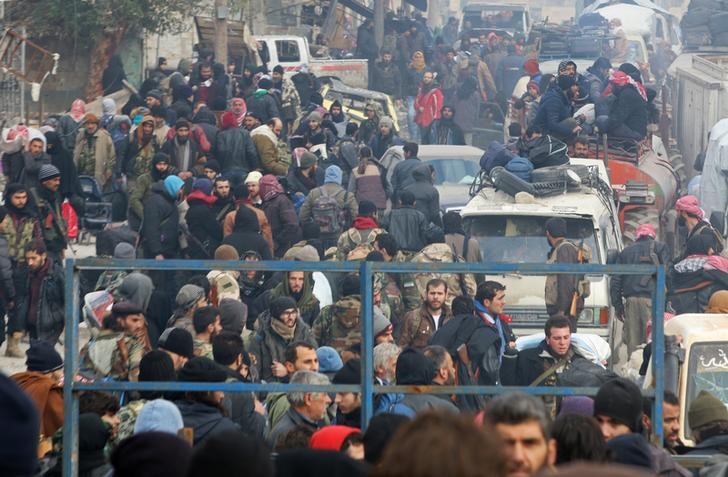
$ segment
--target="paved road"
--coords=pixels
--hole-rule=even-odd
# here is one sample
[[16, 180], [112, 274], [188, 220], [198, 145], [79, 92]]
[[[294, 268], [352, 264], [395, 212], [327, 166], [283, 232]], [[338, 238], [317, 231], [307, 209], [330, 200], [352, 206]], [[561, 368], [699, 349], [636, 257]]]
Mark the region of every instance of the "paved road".
[[[25, 358], [9, 358], [5, 356], [6, 342], [0, 346], [0, 369], [4, 374], [8, 375], [25, 370]], [[95, 256], [95, 245], [92, 238], [92, 243], [89, 245], [81, 245], [73, 244], [76, 258], [81, 258]], [[80, 332], [81, 342], [81, 347], [88, 339], [88, 334], [85, 328], [82, 327]], [[28, 347], [27, 336], [21, 344], [21, 348], [25, 351]], [[62, 345], [58, 344], [56, 347], [62, 356], [64, 350]], [[66, 256], [71, 256], [71, 251], [69, 250]]]

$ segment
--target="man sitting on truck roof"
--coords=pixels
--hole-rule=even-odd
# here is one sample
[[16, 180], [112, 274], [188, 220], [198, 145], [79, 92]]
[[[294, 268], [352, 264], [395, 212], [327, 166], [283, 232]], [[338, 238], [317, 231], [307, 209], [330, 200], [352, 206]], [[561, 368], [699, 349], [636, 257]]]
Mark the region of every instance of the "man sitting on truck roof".
[[578, 87], [573, 77], [568, 75], [559, 75], [555, 85], [548, 90], [541, 100], [539, 108], [531, 126], [539, 128], [545, 133], [564, 141], [569, 141], [581, 131], [581, 127], [572, 116], [572, 109], [569, 94], [570, 91], [575, 92]]

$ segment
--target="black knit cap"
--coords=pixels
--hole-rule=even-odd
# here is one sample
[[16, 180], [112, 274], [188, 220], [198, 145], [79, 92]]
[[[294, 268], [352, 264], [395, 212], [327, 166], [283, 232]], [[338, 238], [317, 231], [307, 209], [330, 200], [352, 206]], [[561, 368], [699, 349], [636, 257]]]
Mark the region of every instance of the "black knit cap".
[[276, 319], [280, 319], [281, 314], [286, 310], [293, 308], [297, 308], [297, 304], [295, 300], [291, 297], [287, 296], [276, 297], [270, 304], [269, 307], [271, 318]]
[[208, 358], [202, 357], [195, 357], [186, 362], [184, 366], [178, 373], [178, 380], [182, 382], [224, 382], [227, 378], [227, 374], [225, 368], [218, 364]]
[[193, 355], [193, 339], [191, 335], [188, 331], [181, 328], [168, 328], [163, 332], [158, 341], [158, 347], [165, 350], [172, 352], [184, 357], [191, 358]]
[[110, 462], [114, 469], [113, 477], [177, 477], [186, 475], [192, 457], [192, 448], [188, 443], [179, 437], [165, 432], [144, 432], [123, 440], [111, 455]]
[[360, 384], [361, 380], [361, 362], [357, 359], [349, 359], [344, 365], [334, 376], [332, 380], [333, 384]]
[[555, 217], [547, 220], [545, 224], [545, 229], [552, 237], [556, 238], [565, 237], [567, 229], [565, 220], [561, 218]]
[[435, 374], [434, 364], [420, 351], [414, 348], [407, 348], [401, 352], [397, 360], [395, 373], [396, 377], [396, 383], [403, 385], [427, 385], [431, 384]]
[[63, 365], [63, 360], [60, 355], [55, 349], [53, 345], [46, 341], [40, 340], [31, 340], [30, 346], [26, 353], [26, 364], [28, 371], [32, 371], [46, 373], [60, 369]]
[[358, 209], [358, 215], [362, 216], [374, 214], [377, 210], [376, 205], [372, 202], [367, 200], [363, 200], [359, 202]]
[[612, 418], [616, 421], [625, 425], [633, 432], [638, 432], [641, 427], [641, 421], [643, 413], [642, 406], [642, 395], [640, 390], [635, 383], [625, 378], [616, 378], [605, 383], [600, 387], [594, 400], [594, 416], [603, 416]]

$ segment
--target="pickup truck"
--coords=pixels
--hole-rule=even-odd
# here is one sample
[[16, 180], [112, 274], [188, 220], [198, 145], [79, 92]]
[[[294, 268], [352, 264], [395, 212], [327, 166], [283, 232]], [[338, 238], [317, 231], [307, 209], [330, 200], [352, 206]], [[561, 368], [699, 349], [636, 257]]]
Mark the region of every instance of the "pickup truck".
[[314, 57], [311, 53], [307, 39], [299, 36], [276, 35], [256, 36], [256, 40], [262, 48], [258, 50], [260, 55], [267, 56], [267, 63], [269, 70], [278, 65], [283, 67], [287, 75], [292, 75], [299, 71], [302, 65], [307, 64], [311, 72], [318, 77], [334, 77], [339, 79], [348, 86], [359, 88], [368, 88], [368, 63], [366, 59], [333, 59], [329, 57]]

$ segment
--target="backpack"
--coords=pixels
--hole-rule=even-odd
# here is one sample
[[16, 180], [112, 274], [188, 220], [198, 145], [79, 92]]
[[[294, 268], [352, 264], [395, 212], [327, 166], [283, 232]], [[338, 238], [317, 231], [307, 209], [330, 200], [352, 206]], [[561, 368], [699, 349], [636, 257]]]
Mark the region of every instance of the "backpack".
[[[321, 194], [314, 200], [312, 208], [312, 217], [315, 223], [320, 227], [320, 231], [322, 235], [327, 235], [340, 234], [345, 228], [348, 222], [347, 218], [348, 214], [346, 208], [340, 206], [335, 196], [329, 194], [325, 188], [320, 188]], [[348, 190], [344, 197], [344, 203], [346, 203], [348, 196]]]
[[488, 174], [495, 167], [499, 166], [503, 167], [516, 157], [515, 153], [506, 148], [506, 146], [496, 141], [494, 141], [489, 144], [487, 149], [483, 154], [479, 162], [481, 169], [485, 170]]
[[533, 170], [533, 165], [528, 159], [517, 156], [512, 159], [505, 165], [505, 169], [513, 174], [518, 177], [527, 182], [531, 182], [531, 174]]
[[535, 168], [561, 165], [569, 163], [569, 158], [567, 154], [568, 150], [567, 145], [563, 142], [549, 135], [545, 135], [532, 141], [529, 145], [528, 158]]

